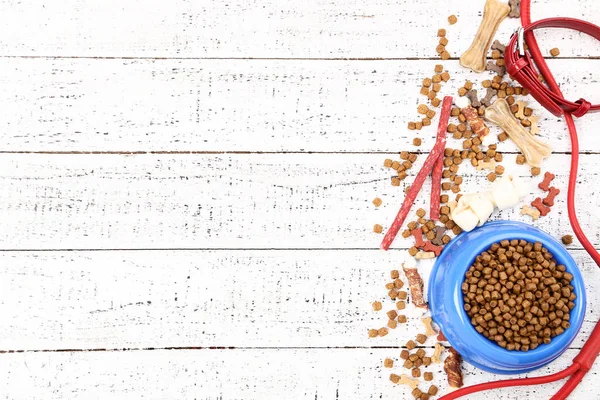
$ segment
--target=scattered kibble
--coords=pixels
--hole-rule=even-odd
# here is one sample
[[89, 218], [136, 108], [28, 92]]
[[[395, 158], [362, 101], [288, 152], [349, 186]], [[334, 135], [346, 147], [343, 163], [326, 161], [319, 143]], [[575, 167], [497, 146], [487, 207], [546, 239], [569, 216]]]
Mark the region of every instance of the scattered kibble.
[[384, 367], [388, 368], [392, 368], [394, 363], [393, 364], [393, 360], [389, 358], [386, 358], [384, 361]]
[[375, 233], [380, 234], [382, 233], [383, 229], [383, 227], [381, 225], [377, 224], [375, 224], [373, 230]]
[[448, 23], [451, 25], [455, 25], [453, 24], [457, 23], [457, 19], [458, 20], [456, 16], [457, 15], [450, 15], [448, 18]]
[[560, 55], [560, 50], [558, 48], [554, 48], [550, 50], [550, 54], [554, 57], [556, 57]]
[[372, 202], [375, 206], [375, 207], [379, 207], [382, 203], [382, 200], [381, 199], [376, 197]]
[[564, 235], [561, 239], [563, 244], [568, 245], [572, 244], [573, 242], [573, 236], [571, 235]]
[[376, 301], [372, 303], [372, 307], [374, 311], [380, 311], [382, 308], [382, 303], [378, 301]]

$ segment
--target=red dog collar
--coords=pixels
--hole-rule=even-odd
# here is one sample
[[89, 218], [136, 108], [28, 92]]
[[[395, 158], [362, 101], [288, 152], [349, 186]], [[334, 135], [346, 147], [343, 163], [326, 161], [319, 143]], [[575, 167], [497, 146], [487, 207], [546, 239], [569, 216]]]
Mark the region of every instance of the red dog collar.
[[580, 99], [574, 102], [569, 101], [552, 91], [545, 85], [538, 80], [538, 71], [535, 67], [530, 52], [525, 49], [524, 34], [539, 28], [563, 28], [575, 30], [588, 34], [600, 41], [600, 27], [585, 21], [571, 18], [549, 18], [538, 21], [518, 30], [511, 38], [504, 55], [507, 71], [511, 77], [519, 82], [524, 88], [528, 89], [533, 97], [545, 108], [556, 116], [560, 116], [565, 112], [569, 113], [576, 117], [580, 117], [591, 111], [600, 111], [600, 105], [593, 105], [584, 99]]

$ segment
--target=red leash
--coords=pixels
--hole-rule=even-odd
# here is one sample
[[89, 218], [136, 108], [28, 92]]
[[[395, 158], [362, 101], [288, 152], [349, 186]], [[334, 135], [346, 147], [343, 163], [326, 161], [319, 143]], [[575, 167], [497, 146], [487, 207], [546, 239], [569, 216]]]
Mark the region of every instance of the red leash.
[[[574, 233], [595, 262], [600, 267], [600, 254], [589, 241], [581, 228], [576, 215], [575, 202], [575, 190], [579, 157], [579, 146], [577, 132], [573, 117], [580, 117], [591, 111], [600, 111], [600, 105], [594, 105], [583, 99], [573, 102], [566, 100], [546, 63], [535, 38], [533, 31], [539, 28], [565, 28], [580, 31], [600, 40], [600, 27], [585, 21], [567, 18], [550, 18], [531, 23], [530, 10], [530, 0], [521, 0], [521, 18], [523, 27], [512, 37], [505, 51], [505, 60], [508, 73], [524, 87], [528, 89], [534, 98], [545, 108], [557, 116], [564, 115], [570, 135], [572, 151], [567, 200], [568, 215]], [[550, 400], [565, 400], [591, 368], [600, 351], [600, 322], [598, 322], [590, 337], [569, 368], [551, 375], [532, 378], [519, 378], [486, 383], [463, 388], [440, 398], [440, 400], [449, 400], [456, 399], [465, 395], [485, 390], [512, 386], [535, 385], [553, 382], [571, 376], [562, 388]], [[548, 87], [537, 80], [538, 70], [543, 75]], [[529, 50], [525, 50], [525, 42]]]

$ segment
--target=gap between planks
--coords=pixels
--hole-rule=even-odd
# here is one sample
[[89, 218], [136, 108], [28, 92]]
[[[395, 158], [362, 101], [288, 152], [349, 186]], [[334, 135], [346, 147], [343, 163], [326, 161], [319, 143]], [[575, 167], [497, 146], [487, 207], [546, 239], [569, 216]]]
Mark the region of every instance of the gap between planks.
[[[33, 154], [56, 155], [143, 155], [147, 154], [152, 155], [218, 155], [222, 154], [243, 155], [250, 155], [255, 154], [259, 155], [280, 154], [322, 154], [327, 155], [342, 154], [389, 155], [390, 151], [231, 151], [217, 150], [197, 151], [193, 150], [187, 151], [121, 151], [117, 150], [95, 151], [34, 151], [0, 151], [0, 154]], [[588, 151], [580, 151], [579, 155], [600, 155], [600, 152]], [[555, 155], [570, 155], [572, 152], [560, 151], [551, 153]], [[429, 151], [424, 151], [418, 150], [410, 152], [418, 155], [429, 154]], [[503, 151], [502, 154], [518, 155], [522, 152], [514, 151]]]
[[[168, 346], [164, 347], [128, 348], [100, 348], [78, 349], [34, 349], [0, 350], [0, 354], [40, 353], [69, 353], [92, 352], [130, 352], [153, 351], [160, 351], [169, 350], [173, 351], [208, 350], [260, 350], [305, 350], [344, 349], [358, 349], [362, 350], [383, 349], [392, 349], [394, 350], [407, 349], [406, 346], [320, 346], [294, 347], [278, 347], [268, 346], [246, 347], [224, 346], [196, 347], [192, 346]], [[436, 346], [418, 346], [414, 348], [432, 349]], [[575, 347], [569, 347], [569, 350], [581, 350], [582, 347]], [[452, 346], [442, 344], [447, 349]]]
[[[346, 58], [342, 57], [244, 57], [147, 57], [125, 56], [67, 56], [45, 55], [28, 56], [26, 55], [0, 55], [0, 59], [73, 59], [104, 60], [150, 60], [154, 61], [173, 60], [196, 60], [200, 61], [209, 60], [222, 60], [273, 61], [437, 61], [441, 62], [446, 61], [458, 61], [460, 57], [452, 57], [444, 61], [438, 57], [350, 57]], [[599, 60], [600, 56], [576, 56], [566, 57], [558, 56], [551, 59], [574, 60]], [[486, 60], [493, 60], [491, 57]]]

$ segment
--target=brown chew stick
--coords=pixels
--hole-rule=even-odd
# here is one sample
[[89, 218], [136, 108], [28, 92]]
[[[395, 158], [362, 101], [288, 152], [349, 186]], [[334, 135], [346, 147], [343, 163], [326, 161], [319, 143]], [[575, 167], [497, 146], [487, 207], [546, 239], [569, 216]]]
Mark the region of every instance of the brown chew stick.
[[489, 128], [485, 124], [483, 120], [479, 115], [476, 109], [470, 106], [461, 109], [461, 114], [465, 116], [473, 132], [479, 136], [480, 138], [486, 136], [489, 132]]
[[537, 208], [540, 213], [541, 216], [545, 216], [551, 211], [550, 208], [543, 204], [542, 199], [538, 197], [530, 204], [534, 207]]
[[554, 200], [556, 196], [560, 193], [560, 190], [554, 187], [550, 187], [548, 193], [547, 197], [543, 199], [543, 203], [547, 206], [551, 207], [554, 206]]
[[418, 268], [407, 268], [403, 266], [403, 269], [408, 280], [410, 290], [411, 294], [412, 302], [416, 307], [423, 308], [427, 308], [427, 304], [425, 301], [423, 291], [423, 281], [417, 269]]
[[384, 250], [388, 250], [390, 246], [403, 224], [425, 180], [432, 170], [438, 158], [443, 155], [445, 148], [445, 143], [442, 138], [445, 138], [453, 100], [451, 96], [446, 96], [443, 101], [437, 135], [436, 143], [425, 161], [424, 165], [418, 173], [408, 191], [400, 209], [384, 238], [380, 246]]
[[508, 5], [497, 0], [487, 0], [484, 9], [483, 19], [476, 35], [470, 47], [460, 58], [460, 64], [464, 67], [469, 68], [476, 72], [483, 72], [485, 69], [485, 64], [487, 52], [491, 44], [496, 31], [502, 20], [507, 17], [511, 9]]
[[555, 177], [555, 175], [549, 172], [545, 172], [544, 176], [544, 180], [538, 185], [539, 188], [545, 191], [547, 191], [549, 190], [549, 186], [552, 181]]
[[[434, 165], [432, 172], [432, 187], [430, 197], [430, 218], [435, 221], [440, 219], [440, 205], [441, 187], [441, 183], [443, 172], [444, 164], [444, 155], [445, 154], [441, 153], [438, 158]], [[446, 145], [446, 134], [444, 133], [439, 139], [440, 142], [443, 143], [443, 149]]]
[[444, 362], [444, 371], [446, 372], [448, 381], [450, 387], [455, 388], [459, 388], [463, 386], [463, 378], [461, 370], [461, 364], [462, 358], [458, 352], [453, 348], [449, 348], [449, 354]]

